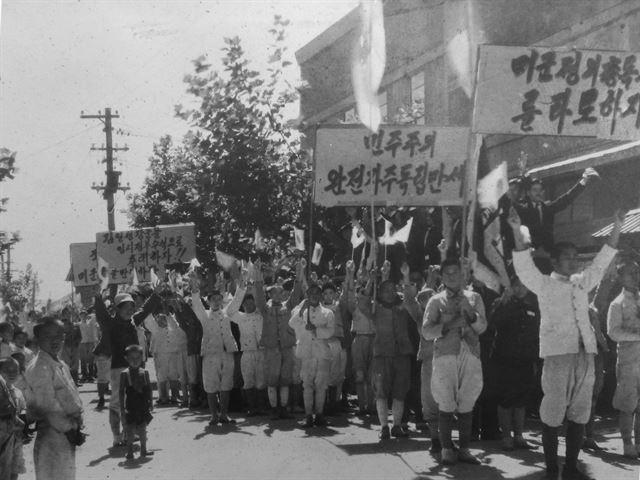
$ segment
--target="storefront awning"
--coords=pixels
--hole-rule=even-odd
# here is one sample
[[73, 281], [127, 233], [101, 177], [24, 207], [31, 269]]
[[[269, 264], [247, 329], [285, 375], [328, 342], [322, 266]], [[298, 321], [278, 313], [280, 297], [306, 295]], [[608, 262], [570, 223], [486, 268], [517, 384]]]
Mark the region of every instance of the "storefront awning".
[[[640, 208], [638, 209], [630, 210], [627, 214], [626, 218], [621, 230], [621, 234], [629, 234], [640, 233]], [[609, 236], [613, 228], [613, 222], [605, 227], [604, 227], [591, 235], [595, 238], [604, 238]]]
[[593, 168], [640, 155], [640, 140], [636, 140], [607, 148], [604, 148], [593, 152], [557, 161], [534, 168], [528, 172], [531, 176], [540, 178], [581, 170], [589, 167]]

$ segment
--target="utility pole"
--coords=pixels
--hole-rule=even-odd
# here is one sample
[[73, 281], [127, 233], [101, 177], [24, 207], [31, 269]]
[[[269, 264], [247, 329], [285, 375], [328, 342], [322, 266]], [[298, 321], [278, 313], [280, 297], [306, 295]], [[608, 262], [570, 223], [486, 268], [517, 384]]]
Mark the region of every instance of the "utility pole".
[[113, 153], [119, 151], [129, 151], [128, 146], [120, 148], [112, 145], [112, 119], [119, 118], [118, 112], [112, 115], [111, 108], [105, 108], [104, 114], [100, 111], [95, 115], [86, 115], [82, 111], [80, 117], [86, 119], [97, 119], [104, 123], [105, 127], [104, 130], [106, 137], [106, 146], [100, 147], [99, 148], [92, 146], [91, 150], [106, 151], [106, 156], [103, 162], [106, 163], [106, 184], [101, 183], [100, 185], [93, 184], [91, 188], [97, 191], [103, 191], [103, 197], [107, 202], [108, 226], [109, 231], [115, 231], [115, 223], [114, 212], [115, 208], [114, 201], [114, 195], [118, 190], [125, 191], [130, 189], [129, 184], [125, 187], [120, 185], [119, 178], [122, 172], [113, 169]]

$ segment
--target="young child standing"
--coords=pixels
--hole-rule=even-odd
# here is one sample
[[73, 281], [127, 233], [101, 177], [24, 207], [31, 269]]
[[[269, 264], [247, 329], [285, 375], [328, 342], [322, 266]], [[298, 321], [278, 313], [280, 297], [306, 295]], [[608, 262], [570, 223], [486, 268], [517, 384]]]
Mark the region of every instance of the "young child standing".
[[152, 418], [151, 413], [153, 409], [152, 391], [148, 372], [142, 368], [143, 351], [140, 345], [129, 345], [125, 350], [125, 357], [129, 367], [122, 371], [120, 376], [119, 393], [121, 416], [125, 423], [126, 440], [128, 449], [126, 459], [134, 459], [133, 446], [134, 435], [137, 434], [140, 440], [141, 449], [140, 456], [145, 457], [154, 453], [147, 450], [147, 426]]
[[422, 334], [426, 340], [435, 340], [431, 386], [433, 397], [439, 406], [439, 434], [442, 447], [441, 460], [443, 464], [452, 464], [456, 462], [456, 454], [453, 448], [452, 437], [454, 415], [458, 417], [459, 439], [460, 448], [457, 453], [457, 461], [479, 465], [479, 461], [469, 450], [472, 426], [472, 412], [474, 405], [482, 390], [483, 384], [480, 349], [479, 335], [486, 330], [487, 324], [484, 305], [479, 294], [464, 289], [463, 273], [459, 260], [453, 257], [443, 260], [441, 267], [442, 281], [445, 288], [430, 299], [426, 307], [422, 329]]
[[[623, 290], [610, 304], [607, 317], [607, 332], [610, 338], [617, 343], [617, 362], [616, 369], [617, 385], [613, 400], [613, 405], [619, 412], [619, 425], [623, 443], [623, 453], [625, 457], [637, 458], [640, 451], [640, 419], [637, 412], [640, 405], [640, 298], [639, 290], [640, 267], [636, 262], [628, 261], [617, 266], [617, 274], [621, 281]], [[635, 429], [635, 446], [632, 438]]]
[[551, 253], [553, 271], [550, 276], [542, 274], [534, 263], [528, 242], [522, 232], [520, 218], [513, 208], [508, 219], [514, 233], [516, 250], [513, 254], [513, 261], [516, 273], [526, 287], [537, 295], [541, 314], [540, 335], [540, 357], [544, 360], [542, 374], [542, 387], [544, 395], [540, 408], [540, 417], [543, 423], [543, 432], [542, 436], [547, 475], [554, 479], [559, 472], [558, 459], [558, 430], [566, 416], [567, 422], [565, 463], [562, 474], [563, 478], [583, 480], [589, 478], [577, 468], [577, 460], [584, 439], [585, 427], [591, 412], [592, 394], [595, 380], [594, 357], [597, 352], [597, 342], [588, 314], [589, 301], [588, 294], [600, 281], [616, 253], [616, 248], [625, 214], [616, 212], [613, 230], [607, 243], [602, 248], [588, 268], [579, 273], [578, 251], [575, 245], [561, 242], [555, 245]]
[[[327, 341], [333, 336], [335, 329], [334, 313], [330, 310], [321, 305], [322, 289], [317, 285], [311, 285], [307, 291], [308, 298], [301, 304], [293, 310], [289, 324], [296, 332], [296, 355], [301, 361], [301, 377], [303, 385], [303, 394], [306, 418], [304, 426], [308, 428], [314, 426], [327, 426], [328, 424], [323, 414], [326, 392], [328, 386], [331, 363], [331, 352]], [[315, 405], [315, 421], [313, 417]]]

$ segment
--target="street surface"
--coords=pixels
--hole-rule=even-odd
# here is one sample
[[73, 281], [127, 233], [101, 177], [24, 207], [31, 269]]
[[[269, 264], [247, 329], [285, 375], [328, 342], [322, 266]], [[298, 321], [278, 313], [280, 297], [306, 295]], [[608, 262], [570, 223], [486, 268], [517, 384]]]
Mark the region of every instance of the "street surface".
[[[296, 420], [269, 421], [267, 416], [247, 419], [239, 414], [232, 414], [239, 424], [231, 426], [218, 426], [213, 430], [207, 428], [208, 416], [204, 411], [192, 411], [173, 406], [156, 408], [149, 429], [149, 447], [154, 453], [153, 457], [140, 460], [137, 444], [135, 460], [126, 461], [126, 448], [110, 449], [112, 439], [108, 423], [108, 410], [97, 411], [95, 383], [80, 386], [85, 409], [85, 421], [89, 435], [86, 443], [77, 452], [77, 480], [129, 479], [133, 480], [196, 479], [340, 479], [344, 478], [409, 480], [416, 479], [464, 479], [487, 480], [507, 479], [530, 480], [543, 479], [543, 458], [540, 435], [536, 432], [524, 436], [538, 448], [531, 451], [502, 452], [499, 442], [474, 442], [472, 450], [484, 463], [480, 466], [458, 465], [451, 467], [441, 467], [428, 451], [430, 443], [425, 433], [412, 431], [410, 439], [378, 441], [379, 426], [353, 416], [331, 417], [332, 427], [302, 430]], [[605, 419], [598, 422], [599, 442], [606, 450], [595, 455], [583, 452], [580, 458], [594, 479], [635, 480], [639, 478], [640, 462], [621, 457], [621, 443], [614, 419]], [[31, 442], [25, 448], [28, 473], [18, 478], [34, 479]], [[564, 443], [561, 437], [560, 454], [564, 455]]]

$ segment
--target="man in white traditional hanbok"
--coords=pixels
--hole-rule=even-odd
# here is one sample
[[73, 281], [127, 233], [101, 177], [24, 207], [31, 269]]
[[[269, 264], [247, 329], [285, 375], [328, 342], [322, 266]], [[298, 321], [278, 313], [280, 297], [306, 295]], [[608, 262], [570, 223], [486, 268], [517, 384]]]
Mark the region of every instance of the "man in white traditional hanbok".
[[64, 330], [61, 322], [52, 319], [34, 327], [34, 333], [40, 349], [34, 361], [28, 366], [25, 376], [27, 387], [25, 393], [29, 417], [37, 420], [38, 426], [34, 449], [34, 459], [36, 480], [72, 480], [76, 478], [75, 453], [76, 438], [83, 424], [82, 415], [83, 409], [77, 388], [70, 374], [69, 367], [58, 358], [64, 344]]

